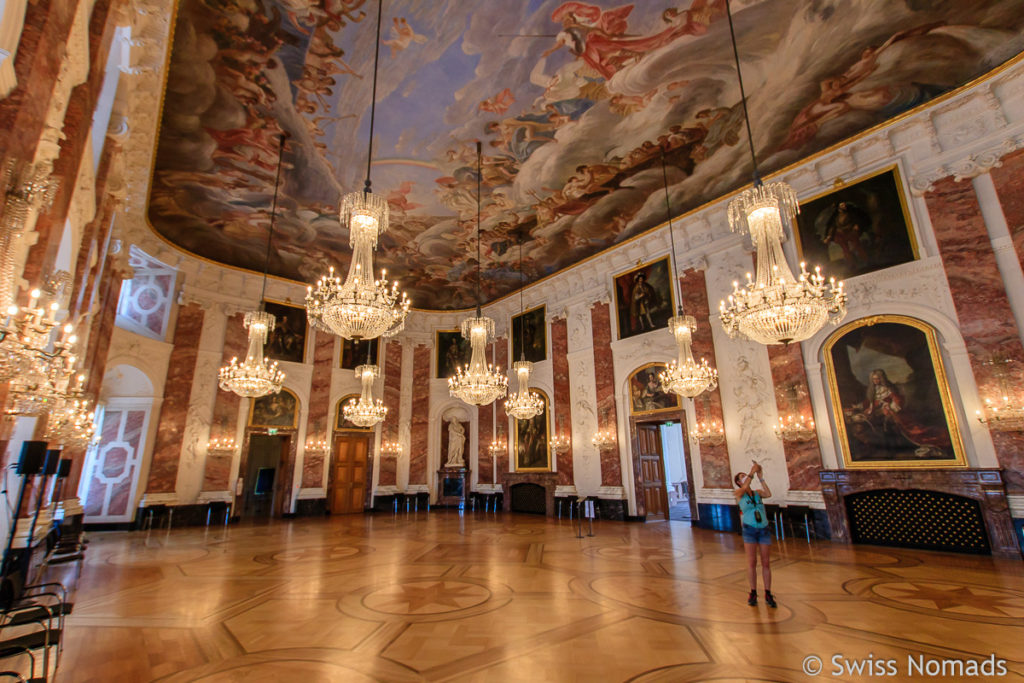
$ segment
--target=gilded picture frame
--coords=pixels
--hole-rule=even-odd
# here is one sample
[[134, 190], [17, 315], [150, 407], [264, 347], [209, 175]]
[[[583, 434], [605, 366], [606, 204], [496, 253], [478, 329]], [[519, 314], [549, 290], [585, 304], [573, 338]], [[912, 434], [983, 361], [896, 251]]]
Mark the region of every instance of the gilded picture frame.
[[651, 362], [640, 367], [632, 372], [627, 380], [630, 397], [630, 415], [648, 415], [666, 412], [678, 412], [681, 407], [681, 400], [679, 395], [669, 392], [665, 392], [658, 377], [659, 373], [667, 369], [666, 363]]
[[844, 468], [951, 468], [968, 467], [956, 410], [934, 328], [920, 320], [903, 315], [877, 315], [855, 320], [843, 326], [830, 336], [823, 348], [830, 398], [830, 408], [840, 446]]
[[530, 390], [543, 398], [544, 408], [542, 413], [529, 420], [514, 420], [513, 431], [514, 435], [515, 471], [519, 472], [544, 471], [551, 471], [550, 426], [549, 427], [550, 404], [549, 397], [541, 389], [533, 388]]
[[536, 363], [545, 361], [547, 357], [546, 312], [545, 304], [511, 317], [511, 328], [512, 356], [513, 362], [520, 360], [520, 326], [525, 325], [522, 333], [525, 360]]
[[250, 401], [248, 426], [253, 427], [286, 429], [293, 429], [297, 427], [301, 405], [297, 395], [288, 389], [284, 388], [279, 392], [255, 398]]
[[807, 263], [809, 269], [819, 265], [827, 276], [842, 280], [917, 260], [919, 256], [919, 249], [898, 165], [892, 165], [873, 173], [839, 185], [800, 202], [794, 233], [799, 260]]
[[447, 378], [455, 375], [456, 366], [467, 367], [471, 357], [471, 348], [469, 340], [463, 338], [460, 330], [435, 330], [435, 378]]
[[616, 326], [619, 340], [653, 331], [667, 328], [668, 321], [675, 309], [674, 292], [669, 257], [665, 256], [637, 266], [614, 276]]
[[308, 336], [308, 325], [306, 309], [286, 303], [267, 300], [265, 303], [265, 310], [275, 316], [275, 323], [274, 330], [269, 333], [264, 348], [264, 353], [267, 358], [278, 361], [300, 363], [305, 363], [305, 349]]

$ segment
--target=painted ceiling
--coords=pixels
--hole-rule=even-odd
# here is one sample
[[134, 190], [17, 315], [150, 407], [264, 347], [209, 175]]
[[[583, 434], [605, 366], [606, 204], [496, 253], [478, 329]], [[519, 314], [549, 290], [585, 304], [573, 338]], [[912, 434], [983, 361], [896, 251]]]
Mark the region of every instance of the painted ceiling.
[[[482, 271], [485, 302], [519, 287], [518, 241], [523, 238], [525, 277], [535, 281], [659, 224], [666, 218], [660, 155], [665, 151], [673, 214], [693, 209], [749, 182], [751, 171], [723, 0], [593, 3], [546, 0], [384, 0], [372, 173], [373, 191], [388, 198], [392, 226], [380, 241], [376, 262], [399, 280], [418, 309], [447, 309], [472, 307], [476, 294], [476, 140], [483, 141]], [[264, 266], [280, 132], [289, 133], [268, 271], [284, 278], [311, 284], [332, 265], [346, 272], [350, 253], [347, 227], [338, 223], [340, 195], [362, 188], [366, 168], [376, 3], [361, 0], [180, 0], [148, 212], [157, 233], [187, 251], [229, 265], [262, 272]], [[732, 5], [761, 173], [786, 166], [972, 80], [1018, 54], [1024, 47], [1024, 13], [1018, 0], [733, 0]]]

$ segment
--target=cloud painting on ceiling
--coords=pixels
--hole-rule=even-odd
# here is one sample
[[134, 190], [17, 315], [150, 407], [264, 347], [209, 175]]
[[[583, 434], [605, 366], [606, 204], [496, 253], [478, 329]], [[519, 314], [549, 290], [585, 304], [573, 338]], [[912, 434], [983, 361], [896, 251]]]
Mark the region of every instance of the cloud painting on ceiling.
[[[688, 0], [621, 4], [533, 0], [385, 0], [372, 174], [373, 191], [388, 198], [392, 228], [381, 239], [376, 262], [401, 282], [417, 308], [444, 309], [472, 307], [475, 298], [476, 140], [483, 141], [483, 297], [489, 301], [519, 287], [517, 240], [525, 239], [523, 267], [530, 281], [548, 275], [661, 223], [665, 218], [660, 156], [665, 153], [674, 212], [695, 208], [747, 183], [751, 172], [723, 0]], [[361, 188], [365, 176], [376, 3], [360, 0], [180, 0], [149, 206], [149, 220], [158, 233], [186, 250], [225, 264], [262, 271], [280, 132], [289, 133], [270, 271], [278, 276], [312, 284], [331, 265], [346, 272], [350, 253], [347, 227], [338, 224], [339, 195]], [[970, 81], [1018, 54], [1024, 46], [1024, 17], [1018, 0], [732, 0], [758, 158], [765, 172], [785, 166]]]

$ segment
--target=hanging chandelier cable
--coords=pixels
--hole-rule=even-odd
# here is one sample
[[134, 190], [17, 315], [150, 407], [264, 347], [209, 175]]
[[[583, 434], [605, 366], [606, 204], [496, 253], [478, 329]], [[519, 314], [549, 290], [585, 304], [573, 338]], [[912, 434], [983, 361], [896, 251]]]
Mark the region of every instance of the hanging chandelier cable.
[[380, 236], [388, 230], [390, 210], [385, 198], [372, 192], [371, 175], [379, 63], [383, 0], [379, 0], [378, 5], [367, 155], [366, 175], [363, 190], [347, 193], [342, 197], [340, 215], [342, 226], [348, 225], [352, 255], [345, 281], [330, 267], [327, 275], [320, 278], [315, 287], [307, 287], [306, 306], [311, 324], [318, 329], [349, 339], [369, 339], [394, 336], [403, 329], [410, 305], [407, 295], [399, 290], [398, 281], [388, 283], [386, 269], [382, 269], [379, 280], [375, 278], [373, 256]]
[[788, 264], [782, 245], [787, 226], [792, 232], [799, 206], [795, 191], [785, 182], [763, 183], [760, 176], [730, 3], [725, 0], [731, 43], [753, 170], [753, 186], [745, 189], [729, 202], [728, 213], [731, 231], [749, 234], [756, 253], [756, 278], [748, 272], [745, 286], [734, 281], [732, 294], [720, 304], [720, 318], [725, 332], [731, 337], [743, 337], [766, 345], [799, 342], [812, 337], [828, 322], [838, 324], [846, 314], [847, 297], [842, 283], [832, 278], [827, 281], [817, 266], [810, 273], [803, 262], [796, 276]]
[[247, 312], [244, 317], [244, 326], [248, 331], [248, 347], [245, 359], [240, 364], [234, 356], [227, 365], [220, 368], [218, 376], [220, 388], [243, 397], [252, 398], [280, 392], [286, 375], [278, 368], [277, 362], [264, 358], [264, 348], [269, 334], [274, 330], [276, 322], [275, 317], [265, 310], [265, 298], [273, 237], [275, 226], [284, 150], [287, 133], [282, 131], [279, 144], [279, 156], [275, 180], [260, 301], [258, 310]]
[[463, 338], [469, 340], [471, 345], [471, 358], [467, 368], [457, 367], [455, 375], [449, 378], [449, 390], [451, 395], [473, 405], [485, 405], [505, 396], [507, 392], [508, 378], [495, 367], [486, 363], [486, 346], [488, 339], [494, 336], [494, 321], [482, 314], [481, 223], [482, 183], [482, 144], [478, 140], [476, 144], [477, 160], [477, 209], [476, 213], [477, 251], [477, 283], [476, 316], [462, 321], [461, 330]]
[[710, 367], [707, 361], [703, 357], [698, 364], [694, 359], [691, 346], [693, 333], [696, 327], [696, 319], [692, 316], [684, 315], [682, 303], [683, 293], [677, 262], [665, 156], [662, 150], [661, 161], [666, 211], [670, 235], [672, 265], [678, 296], [677, 314], [668, 320], [668, 327], [675, 340], [677, 347], [677, 359], [669, 364], [664, 371], [659, 373], [659, 380], [665, 390], [691, 399], [704, 392], [714, 389], [718, 383], [718, 374], [716, 369]]

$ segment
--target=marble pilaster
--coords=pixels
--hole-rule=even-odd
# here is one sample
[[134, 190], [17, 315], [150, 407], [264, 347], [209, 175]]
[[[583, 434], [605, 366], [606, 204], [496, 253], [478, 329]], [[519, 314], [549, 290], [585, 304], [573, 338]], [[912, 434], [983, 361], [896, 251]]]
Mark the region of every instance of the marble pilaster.
[[[321, 331], [315, 331], [313, 372], [309, 397], [306, 436], [306, 440], [329, 440], [332, 431], [330, 421], [330, 401], [332, 372], [334, 364], [335, 336]], [[303, 460], [301, 488], [315, 488], [323, 486], [326, 453], [320, 452], [315, 453], [305, 452]]]
[[[386, 441], [395, 441], [399, 439], [399, 429], [402, 373], [402, 344], [395, 341], [386, 341], [384, 348], [384, 365], [383, 402], [388, 411], [382, 429], [382, 439]], [[378, 486], [395, 486], [397, 474], [396, 470], [397, 460], [394, 456], [381, 456], [378, 481]]]
[[[710, 327], [710, 313], [705, 272], [701, 270], [688, 270], [679, 278], [684, 312], [693, 316], [698, 322], [692, 341], [692, 351], [697, 360], [706, 359], [712, 367], [718, 368]], [[732, 486], [729, 453], [727, 443], [713, 445], [705, 443], [700, 445], [700, 461], [704, 487], [728, 488]], [[705, 422], [723, 425], [723, 412], [720, 388], [704, 393], [701, 399], [694, 402], [695, 418], [698, 423]]]
[[[218, 389], [215, 398], [210, 428], [210, 439], [235, 439], [241, 398], [235, 393]], [[247, 352], [247, 332], [244, 328], [244, 313], [236, 313], [228, 317], [225, 329], [221, 366], [227, 365], [232, 358], [243, 358]], [[208, 454], [205, 461], [202, 491], [223, 491], [228, 489], [233, 455]]]
[[[811, 406], [808, 382], [804, 367], [802, 348], [798, 343], [785, 346], [772, 345], [767, 347], [777, 406], [779, 415], [784, 418], [791, 414], [808, 417], [813, 414]], [[821, 489], [818, 474], [823, 465], [817, 438], [807, 441], [783, 441], [783, 447], [789, 481], [789, 490], [814, 491]]]
[[[956, 182], [951, 176], [935, 182], [932, 190], [924, 195], [959, 321], [961, 331], [982, 400], [1001, 397], [999, 370], [991, 361], [999, 359], [1013, 361], [1007, 368], [1009, 385], [1024, 386], [1024, 350], [975, 192], [970, 182]], [[1007, 492], [1014, 493], [1024, 492], [1024, 432], [992, 431], [991, 436], [1000, 465], [1005, 468]]]
[[184, 431], [196, 365], [199, 341], [203, 325], [204, 309], [197, 303], [189, 303], [180, 307], [173, 340], [173, 346], [168, 367], [156, 438], [146, 488], [147, 493], [174, 493], [179, 463], [182, 452]]
[[[500, 482], [502, 475], [510, 470], [509, 459], [509, 454], [514, 445], [513, 440], [509, 432], [509, 420], [505, 411], [505, 399], [494, 402], [497, 418], [497, 427], [496, 438], [506, 444], [507, 448], [499, 453], [494, 462], [495, 481]], [[508, 340], [505, 336], [496, 338], [494, 342], [495, 348], [495, 366], [504, 372], [509, 372], [509, 357]]]
[[[494, 479], [494, 465], [492, 457], [489, 451], [489, 446], [494, 438], [494, 424], [496, 420], [496, 407], [493, 403], [488, 405], [478, 406], [477, 415], [478, 438], [477, 461], [476, 467], [478, 484], [490, 485]], [[494, 357], [495, 350], [493, 341], [487, 348], [487, 358], [490, 359]]]
[[[555, 420], [553, 424], [553, 434], [559, 436], [567, 435], [571, 429], [572, 421], [572, 405], [570, 393], [570, 376], [568, 354], [568, 343], [567, 322], [564, 317], [552, 321], [550, 326], [553, 380], [553, 399]], [[573, 485], [574, 481], [572, 444], [565, 452], [557, 454], [558, 484], [564, 486]]]
[[[606, 302], [596, 302], [590, 308], [592, 329], [598, 430], [617, 430], [617, 418], [615, 394], [610, 312], [610, 305]], [[601, 449], [600, 456], [601, 482], [602, 486], [622, 486], [620, 440], [616, 439], [614, 446]]]
[[989, 171], [996, 189], [1000, 204], [1007, 222], [1007, 226], [1020, 264], [1024, 269], [1024, 189], [1024, 148], [1002, 158], [1000, 167], [994, 167]]
[[428, 345], [418, 344], [413, 353], [412, 399], [414, 408], [411, 417], [411, 439], [409, 451], [409, 475], [408, 484], [413, 485], [427, 485], [427, 472], [430, 392], [431, 380], [430, 376], [432, 348]]

